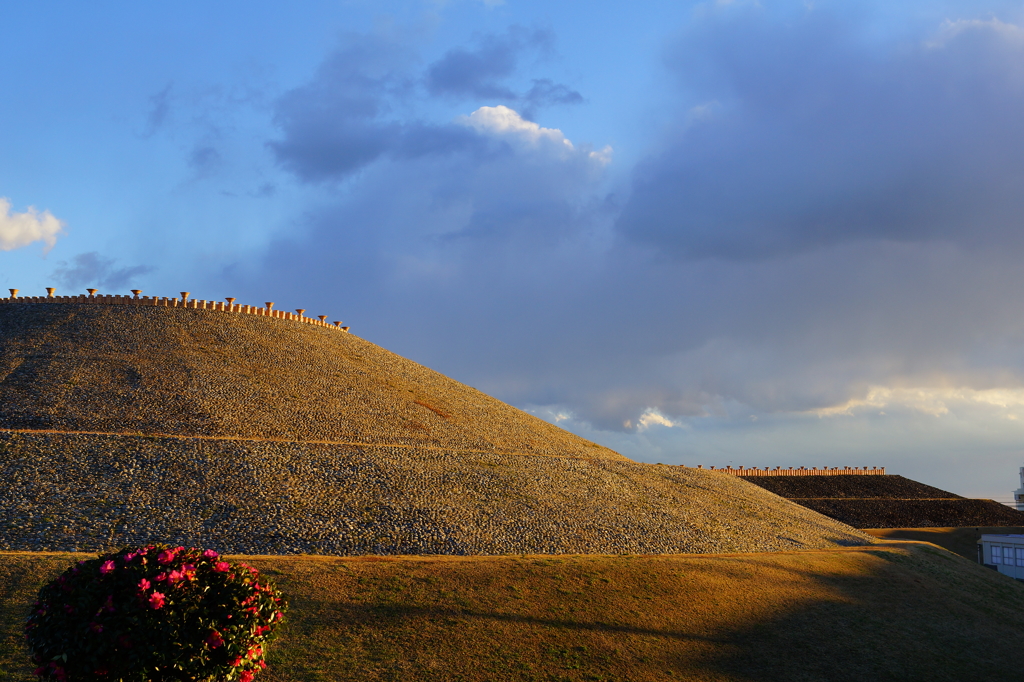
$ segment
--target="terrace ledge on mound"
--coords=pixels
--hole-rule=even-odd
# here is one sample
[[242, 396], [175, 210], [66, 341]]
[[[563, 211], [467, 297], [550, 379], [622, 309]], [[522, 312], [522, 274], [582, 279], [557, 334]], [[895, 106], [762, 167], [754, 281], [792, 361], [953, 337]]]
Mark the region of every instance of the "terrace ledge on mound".
[[350, 326], [341, 326], [341, 320], [330, 323], [326, 322], [327, 315], [320, 315], [316, 318], [304, 316], [305, 309], [296, 309], [295, 313], [273, 309], [274, 302], [265, 302], [266, 308], [234, 303], [235, 297], [226, 298], [224, 302], [200, 299], [189, 299], [190, 292], [181, 292], [181, 298], [140, 296], [143, 290], [131, 290], [133, 296], [115, 295], [97, 295], [97, 289], [86, 289], [88, 293], [75, 296], [55, 296], [55, 288], [47, 287], [47, 296], [18, 297], [19, 289], [10, 289], [10, 298], [0, 298], [0, 304], [11, 303], [40, 303], [118, 305], [185, 308], [245, 314], [299, 322], [349, 332]]

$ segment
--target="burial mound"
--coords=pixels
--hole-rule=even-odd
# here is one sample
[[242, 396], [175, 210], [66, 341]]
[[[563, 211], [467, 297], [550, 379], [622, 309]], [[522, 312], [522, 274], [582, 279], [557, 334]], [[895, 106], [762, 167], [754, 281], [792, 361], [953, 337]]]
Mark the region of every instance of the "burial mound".
[[701, 470], [636, 463], [331, 325], [299, 316], [272, 316], [267, 308], [221, 304], [184, 307], [177, 299], [72, 297], [0, 300], [0, 472], [6, 484], [0, 491], [0, 550], [89, 550], [153, 540], [199, 545], [236, 553], [397, 554], [645, 553], [755, 551], [867, 543], [868, 536], [731, 476]]

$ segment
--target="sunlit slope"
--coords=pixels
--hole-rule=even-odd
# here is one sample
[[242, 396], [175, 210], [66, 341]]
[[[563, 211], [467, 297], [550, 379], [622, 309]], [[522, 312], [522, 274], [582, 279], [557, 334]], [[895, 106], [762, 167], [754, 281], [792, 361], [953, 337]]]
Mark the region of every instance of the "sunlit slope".
[[[558, 557], [335, 559], [303, 558], [245, 558], [274, 580], [290, 599], [291, 609], [269, 653], [265, 682], [377, 680], [492, 682], [541, 680], [725, 681], [920, 680], [945, 681], [1018, 679], [1024, 639], [1024, 585], [936, 548], [914, 544], [857, 549], [748, 555], [633, 557], [583, 556]], [[21, 620], [40, 584], [83, 555], [0, 555], [0, 680], [32, 680], [20, 629]]]
[[871, 543], [867, 535], [727, 474], [696, 469], [609, 459], [589, 459], [492, 453], [456, 453], [427, 449], [189, 438], [0, 432], [0, 519], [0, 549], [39, 550], [87, 550], [157, 541], [249, 554], [501, 554], [751, 552]]
[[350, 334], [297, 322], [206, 310], [65, 303], [10, 303], [0, 306], [0, 429], [14, 429], [188, 435], [397, 445], [624, 460], [619, 454], [569, 433], [462, 384]]

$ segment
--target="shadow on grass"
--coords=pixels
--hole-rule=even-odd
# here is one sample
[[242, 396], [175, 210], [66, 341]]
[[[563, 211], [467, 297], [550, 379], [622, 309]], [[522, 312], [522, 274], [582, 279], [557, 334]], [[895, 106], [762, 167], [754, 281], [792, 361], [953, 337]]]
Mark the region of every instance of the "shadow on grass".
[[[1019, 674], [1024, 638], [1024, 586], [941, 551], [915, 545], [914, 549], [722, 557], [636, 558], [627, 571], [620, 559], [610, 572], [620, 578], [611, 600], [607, 588], [598, 587], [561, 600], [568, 612], [546, 615], [536, 610], [559, 605], [550, 592], [535, 591], [521, 613], [492, 589], [466, 588], [463, 606], [422, 603], [429, 596], [415, 589], [415, 575], [404, 574], [404, 591], [384, 590], [393, 574], [374, 583], [363, 576], [366, 603], [311, 600], [303, 610], [316, 621], [295, 620], [279, 650], [283, 655], [275, 679], [458, 680], [809, 680], [1006, 680]], [[680, 576], [661, 571], [665, 564], [683, 569]], [[562, 564], [563, 584], [572, 580], [571, 570]]]

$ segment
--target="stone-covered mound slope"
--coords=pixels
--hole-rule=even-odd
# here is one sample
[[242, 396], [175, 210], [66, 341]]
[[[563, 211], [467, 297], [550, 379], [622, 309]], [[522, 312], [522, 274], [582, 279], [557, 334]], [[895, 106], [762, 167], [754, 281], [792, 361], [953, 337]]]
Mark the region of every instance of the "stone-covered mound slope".
[[615, 452], [581, 438], [351, 334], [299, 322], [208, 310], [83, 303], [5, 303], [0, 306], [0, 429], [19, 429], [339, 442], [625, 459]]
[[992, 526], [1024, 526], [1024, 514], [991, 500], [966, 498], [898, 475], [826, 475], [820, 476], [752, 476], [744, 479], [799, 504], [857, 528], [902, 528]]
[[645, 464], [608, 458], [589, 459], [492, 453], [461, 454], [432, 449], [166, 437], [0, 432], [0, 550], [89, 550], [157, 540], [245, 554], [338, 554], [621, 554], [748, 552], [868, 544], [869, 536], [729, 475], [684, 467]]
[[870, 543], [870, 537], [727, 474], [637, 463], [339, 329], [293, 320], [219, 310], [47, 300], [0, 300], [0, 520], [0, 550], [89, 550], [154, 541], [198, 545], [233, 553], [436, 554], [744, 552]]

